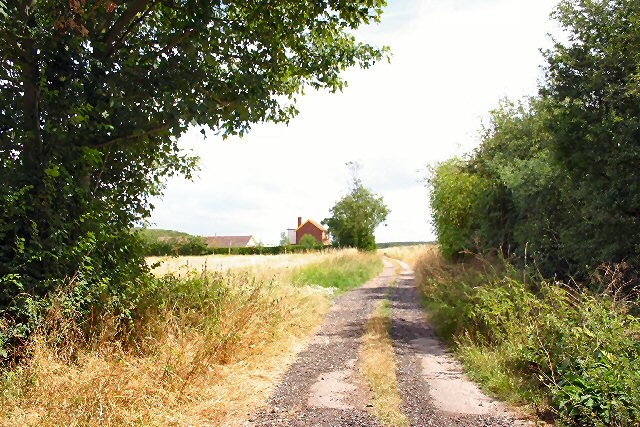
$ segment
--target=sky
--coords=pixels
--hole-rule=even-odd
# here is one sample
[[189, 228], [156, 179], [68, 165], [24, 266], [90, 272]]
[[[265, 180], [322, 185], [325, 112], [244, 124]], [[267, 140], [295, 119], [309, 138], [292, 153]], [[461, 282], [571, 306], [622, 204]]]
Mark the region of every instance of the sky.
[[253, 235], [265, 245], [278, 244], [281, 231], [297, 227], [297, 217], [319, 221], [330, 215], [329, 210], [348, 190], [350, 175], [346, 163], [353, 161], [360, 163], [360, 178], [371, 191], [382, 196], [390, 212], [386, 222], [376, 230], [376, 241], [383, 242], [436, 240], [428, 208], [428, 192], [424, 182], [428, 165], [468, 152], [478, 145], [481, 126], [502, 98], [518, 99], [535, 93], [544, 62], [540, 49], [550, 46], [549, 33], [558, 34], [557, 26], [549, 17], [557, 0], [390, 0], [380, 23], [358, 30], [358, 39], [372, 44], [390, 46], [392, 54], [390, 62], [384, 61], [367, 70], [349, 69], [343, 74], [350, 85], [340, 94], [307, 90], [296, 105], [301, 113], [288, 124], [259, 124], [243, 137], [222, 138], [210, 132], [205, 140], [198, 129], [189, 130], [179, 141], [180, 147], [200, 157], [200, 170], [193, 182], [177, 177], [169, 180], [163, 197], [153, 201], [155, 209], [149, 220], [149, 227], [178, 230], [197, 235]]

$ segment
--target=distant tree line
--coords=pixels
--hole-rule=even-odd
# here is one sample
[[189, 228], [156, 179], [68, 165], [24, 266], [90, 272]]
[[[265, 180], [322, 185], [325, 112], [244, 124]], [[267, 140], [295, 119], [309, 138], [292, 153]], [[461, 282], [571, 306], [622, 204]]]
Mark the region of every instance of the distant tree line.
[[536, 96], [521, 102], [503, 101], [491, 114], [490, 122], [484, 127], [480, 147], [464, 158], [456, 158], [434, 165], [428, 182], [431, 188], [430, 199], [434, 223], [443, 254], [455, 258], [467, 251], [500, 251], [503, 255], [514, 256], [548, 276], [556, 275], [586, 278], [604, 264], [617, 264], [623, 273], [628, 287], [637, 285], [640, 262], [640, 27], [640, 3], [620, 0], [567, 0], [561, 2], [553, 15], [567, 33], [566, 42], [555, 41], [552, 48], [544, 52], [546, 60], [545, 75]]
[[[143, 236], [143, 252], [145, 256], [183, 256], [190, 255], [194, 256], [207, 255], [274, 255], [290, 253], [297, 253], [322, 250], [326, 247], [316, 241], [313, 236], [305, 235], [299, 245], [289, 245], [270, 246], [258, 245], [250, 247], [233, 247], [229, 248], [219, 247], [209, 247], [204, 238], [198, 236], [184, 235], [184, 236], [162, 237], [164, 236], [152, 237]], [[308, 236], [312, 239], [303, 239]]]

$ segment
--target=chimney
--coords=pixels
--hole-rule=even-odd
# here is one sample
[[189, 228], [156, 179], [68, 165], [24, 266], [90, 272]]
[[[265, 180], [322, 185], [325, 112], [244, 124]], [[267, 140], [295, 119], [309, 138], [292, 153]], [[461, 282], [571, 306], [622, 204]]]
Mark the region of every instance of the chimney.
[[298, 217], [298, 226], [299, 228], [302, 224], [302, 217]]

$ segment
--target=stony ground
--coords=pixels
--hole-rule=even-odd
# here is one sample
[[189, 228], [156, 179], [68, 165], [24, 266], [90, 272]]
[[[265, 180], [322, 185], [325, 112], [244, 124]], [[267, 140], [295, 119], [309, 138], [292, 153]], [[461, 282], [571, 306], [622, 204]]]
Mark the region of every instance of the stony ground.
[[402, 410], [409, 418], [413, 426], [478, 426], [495, 427], [528, 425], [523, 421], [517, 419], [507, 408], [484, 395], [475, 385], [466, 379], [459, 364], [447, 353], [446, 349], [435, 337], [424, 316], [411, 270], [404, 264], [400, 274], [396, 276], [396, 265], [385, 259], [385, 268], [382, 274], [361, 287], [339, 297], [318, 333], [314, 336], [306, 350], [300, 353], [275, 391], [265, 408], [251, 417], [245, 426], [382, 426], [371, 413], [368, 390], [358, 371], [358, 358], [365, 325], [380, 301], [390, 296], [392, 311], [392, 338], [398, 366], [397, 373], [399, 386], [403, 396]]

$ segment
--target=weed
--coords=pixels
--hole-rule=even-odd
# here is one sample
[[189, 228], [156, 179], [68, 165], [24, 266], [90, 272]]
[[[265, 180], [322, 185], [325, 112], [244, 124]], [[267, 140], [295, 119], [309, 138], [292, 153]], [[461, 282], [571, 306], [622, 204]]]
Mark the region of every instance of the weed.
[[541, 279], [524, 281], [522, 273], [506, 264], [492, 264], [480, 259], [471, 262], [452, 264], [444, 262], [437, 254], [427, 254], [418, 263], [418, 280], [432, 320], [443, 337], [455, 345], [457, 353], [468, 369], [470, 376], [494, 394], [513, 403], [528, 404], [539, 413], [552, 412], [560, 424], [582, 426], [631, 426], [640, 423], [640, 375], [636, 368], [640, 358], [640, 322], [631, 314], [635, 304], [614, 299], [610, 293], [594, 294], [587, 291], [576, 291], [564, 284]]

